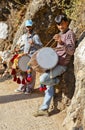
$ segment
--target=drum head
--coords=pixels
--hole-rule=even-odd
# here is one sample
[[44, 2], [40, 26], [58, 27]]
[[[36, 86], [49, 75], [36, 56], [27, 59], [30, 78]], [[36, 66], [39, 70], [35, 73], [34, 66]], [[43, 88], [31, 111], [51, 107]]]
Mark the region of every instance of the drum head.
[[45, 47], [41, 49], [40, 48], [39, 53], [38, 51], [36, 58], [38, 59], [36, 59], [38, 63], [42, 68], [46, 70], [51, 69], [56, 66], [56, 65], [58, 62], [58, 56], [54, 50], [52, 48], [48, 47]]
[[25, 72], [27, 69], [27, 65], [30, 60], [30, 57], [28, 55], [24, 55], [20, 57], [18, 61], [18, 65], [19, 69]]

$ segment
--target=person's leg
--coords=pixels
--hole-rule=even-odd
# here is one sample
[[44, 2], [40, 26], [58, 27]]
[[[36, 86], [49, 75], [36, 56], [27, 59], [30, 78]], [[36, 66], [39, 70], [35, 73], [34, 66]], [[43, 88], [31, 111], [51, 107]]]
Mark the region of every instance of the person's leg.
[[41, 75], [40, 78], [40, 83], [48, 86], [52, 86], [58, 84], [59, 83], [59, 79], [56, 77], [51, 79], [50, 77], [50, 73], [45, 73]]
[[19, 87], [13, 91], [17, 92], [24, 92], [25, 90], [25, 86], [23, 84], [19, 84]]
[[45, 95], [44, 100], [39, 110], [44, 110], [49, 109], [50, 103], [52, 98], [54, 94], [54, 87], [52, 86], [47, 86], [47, 90], [45, 91]]
[[[45, 90], [45, 95], [44, 100], [38, 111], [35, 113], [34, 114], [35, 117], [42, 116], [49, 116], [48, 110], [50, 105], [51, 100], [54, 94], [54, 85], [59, 83], [59, 81], [56, 77], [56, 79], [51, 79], [51, 80], [50, 82], [50, 77], [48, 73], [44, 73], [40, 78], [40, 83], [42, 84], [43, 83], [47, 85], [46, 87], [47, 87], [47, 90]], [[48, 83], [49, 85], [46, 84]], [[46, 81], [47, 81], [47, 82], [46, 83]]]
[[50, 76], [50, 78], [54, 78], [61, 75], [62, 74], [66, 71], [67, 67], [66, 66], [58, 65], [57, 66], [52, 69], [52, 70], [48, 72]]
[[[34, 115], [35, 117], [40, 116], [46, 115], [47, 116], [48, 115], [48, 111], [47, 111], [49, 108], [51, 100], [54, 94], [54, 85], [58, 84], [59, 83], [59, 79], [56, 77], [51, 79], [50, 77], [50, 73], [48, 72], [49, 73], [45, 73], [40, 76], [40, 83], [46, 85], [47, 85], [47, 90], [45, 91], [45, 95], [44, 100], [40, 108], [39, 107], [39, 111]], [[57, 68], [56, 73], [57, 76], [63, 73], [64, 71], [63, 66], [62, 68], [61, 66]]]
[[42, 109], [43, 110], [48, 109], [52, 98], [54, 94], [54, 85], [58, 84], [59, 83], [59, 79], [57, 77], [52, 79], [50, 79], [50, 74], [49, 73], [45, 73], [41, 75], [40, 78], [40, 83], [43, 84], [48, 85], [46, 86], [47, 90], [45, 91], [45, 95], [44, 100], [40, 108], [40, 111]]
[[37, 111], [33, 114], [35, 117], [42, 116], [49, 116], [49, 112], [48, 111], [50, 104], [52, 98], [54, 94], [54, 87], [52, 86], [47, 86], [47, 90], [45, 91], [45, 95], [44, 100], [38, 111]]
[[[21, 83], [20, 85], [19, 83], [19, 86], [16, 90], [15, 88], [15, 92], [24, 92], [25, 90], [25, 85]], [[22, 82], [22, 80], [23, 78], [21, 74], [20, 77], [19, 77]]]
[[32, 72], [32, 82], [31, 82], [27, 84], [26, 85], [26, 89], [25, 94], [29, 94], [32, 93], [33, 90], [35, 85], [36, 73], [33, 69]]
[[32, 81], [29, 85], [30, 90], [33, 90], [35, 85], [36, 76], [36, 72], [32, 69]]

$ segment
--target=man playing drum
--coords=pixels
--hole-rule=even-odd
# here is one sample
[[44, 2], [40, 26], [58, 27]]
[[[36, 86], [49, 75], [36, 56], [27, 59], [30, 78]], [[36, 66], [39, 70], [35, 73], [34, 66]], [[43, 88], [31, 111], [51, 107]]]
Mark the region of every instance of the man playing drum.
[[[27, 54], [31, 57], [34, 52], [38, 50], [38, 49], [42, 47], [42, 45], [41, 41], [39, 37], [34, 31], [33, 25], [33, 21], [31, 20], [26, 20], [25, 23], [25, 25], [27, 33], [21, 36], [18, 41], [17, 44], [19, 47], [20, 45], [20, 49], [25, 53], [23, 54]], [[34, 71], [32, 69], [32, 78], [33, 80], [29, 83], [24, 85], [21, 83], [17, 89], [16, 88], [15, 92], [20, 92], [25, 91], [25, 95], [26, 94], [30, 93], [34, 86], [35, 82], [35, 75], [36, 75]], [[24, 79], [23, 78], [23, 75], [25, 78], [25, 74], [23, 71], [20, 76], [20, 80]]]
[[62, 14], [57, 16], [56, 15], [55, 20], [56, 24], [60, 32], [59, 34], [55, 34], [53, 38], [57, 43], [57, 45], [55, 49], [56, 53], [58, 54], [59, 60], [58, 64], [51, 70], [52, 72], [52, 77], [50, 77], [50, 71], [48, 71], [44, 73], [40, 76], [40, 83], [44, 85], [46, 85], [45, 96], [44, 95], [44, 100], [42, 104], [37, 112], [33, 114], [35, 117], [40, 116], [44, 116], [42, 115], [48, 116], [49, 114], [48, 110], [50, 105], [51, 100], [54, 94], [54, 85], [58, 84], [59, 83], [59, 79], [56, 77], [58, 76], [65, 72], [67, 67], [67, 65], [70, 61], [71, 58], [74, 53], [75, 49], [75, 36], [73, 32], [69, 28], [69, 21], [66, 15], [64, 14]]

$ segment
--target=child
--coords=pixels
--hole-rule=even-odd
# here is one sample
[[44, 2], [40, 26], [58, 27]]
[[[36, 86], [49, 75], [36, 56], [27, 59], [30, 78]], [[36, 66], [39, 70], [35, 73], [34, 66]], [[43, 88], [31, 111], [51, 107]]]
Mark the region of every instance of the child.
[[34, 114], [35, 117], [39, 116], [43, 116], [43, 115], [47, 116], [49, 115], [48, 111], [51, 101], [52, 98], [54, 94], [54, 85], [58, 84], [59, 83], [59, 79], [56, 77], [58, 76], [65, 72], [67, 67], [67, 65], [70, 61], [71, 58], [74, 53], [75, 49], [75, 36], [73, 32], [69, 29], [69, 21], [67, 17], [65, 16], [67, 15], [62, 14], [57, 16], [56, 16], [55, 20], [57, 28], [58, 28], [60, 32], [59, 34], [55, 34], [53, 38], [57, 43], [57, 45], [55, 49], [56, 53], [58, 54], [59, 60], [58, 64], [52, 69], [52, 78], [50, 78], [50, 69], [49, 71], [45, 73], [40, 76], [40, 83], [46, 85], [47, 89], [46, 88], [44, 100], [41, 106], [37, 112], [35, 113]]

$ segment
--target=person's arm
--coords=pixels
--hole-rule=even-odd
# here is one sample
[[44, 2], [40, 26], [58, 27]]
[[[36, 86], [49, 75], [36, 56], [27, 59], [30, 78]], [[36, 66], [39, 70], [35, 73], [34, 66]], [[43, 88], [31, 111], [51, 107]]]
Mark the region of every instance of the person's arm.
[[53, 37], [54, 40], [58, 43], [62, 45], [63, 44], [64, 44], [61, 38], [61, 35], [59, 34], [55, 34]]
[[42, 47], [43, 45], [38, 35], [36, 33], [33, 37], [33, 40], [34, 44], [38, 45]]
[[66, 41], [65, 45], [66, 53], [70, 55], [73, 55], [75, 50], [75, 36], [73, 32], [72, 31], [68, 31], [70, 32], [66, 35]]
[[56, 42], [59, 42], [57, 43], [63, 46], [61, 47], [64, 47], [66, 51], [67, 54], [72, 55], [74, 54], [75, 48], [75, 35], [74, 34], [71, 30], [69, 31], [65, 34], [62, 35], [66, 35], [63, 37], [65, 37], [63, 41], [61, 34], [60, 36], [60, 34], [55, 34], [53, 38]]

